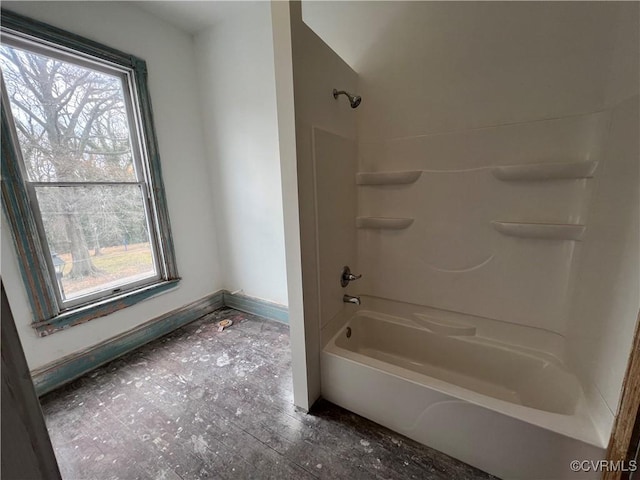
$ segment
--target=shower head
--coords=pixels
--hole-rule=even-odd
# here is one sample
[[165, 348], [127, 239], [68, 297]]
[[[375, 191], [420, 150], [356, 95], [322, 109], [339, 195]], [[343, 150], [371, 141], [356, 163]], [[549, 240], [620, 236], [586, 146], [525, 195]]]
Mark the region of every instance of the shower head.
[[333, 95], [335, 99], [337, 99], [339, 95], [343, 94], [347, 96], [350, 102], [351, 107], [355, 109], [356, 108], [360, 105], [361, 101], [361, 97], [357, 95], [353, 95], [345, 91], [339, 91], [335, 89], [333, 91]]

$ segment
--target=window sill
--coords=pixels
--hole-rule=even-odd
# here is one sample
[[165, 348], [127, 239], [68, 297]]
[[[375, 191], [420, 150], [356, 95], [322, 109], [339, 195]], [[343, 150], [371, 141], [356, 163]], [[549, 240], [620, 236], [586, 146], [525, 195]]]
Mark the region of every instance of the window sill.
[[39, 336], [43, 337], [79, 324], [85, 323], [91, 320], [105, 316], [148, 299], [177, 287], [180, 280], [180, 278], [167, 280], [140, 288], [136, 290], [86, 306], [63, 312], [56, 316], [48, 320], [33, 323], [32, 326], [36, 331]]

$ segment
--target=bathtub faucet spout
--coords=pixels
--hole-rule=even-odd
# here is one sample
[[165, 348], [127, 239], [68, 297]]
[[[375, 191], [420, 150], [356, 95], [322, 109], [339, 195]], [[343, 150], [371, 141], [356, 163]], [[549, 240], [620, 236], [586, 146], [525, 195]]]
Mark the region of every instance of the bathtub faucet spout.
[[359, 296], [353, 296], [345, 294], [343, 297], [343, 302], [348, 303], [359, 305], [361, 304], [361, 301]]

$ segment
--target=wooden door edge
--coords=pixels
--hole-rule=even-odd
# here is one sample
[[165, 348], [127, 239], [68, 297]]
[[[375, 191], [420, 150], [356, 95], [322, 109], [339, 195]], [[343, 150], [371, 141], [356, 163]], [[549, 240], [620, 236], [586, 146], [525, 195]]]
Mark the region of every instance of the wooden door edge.
[[[607, 461], [615, 463], [627, 460], [627, 455], [640, 404], [640, 312], [639, 312], [635, 330], [633, 342], [622, 387], [622, 392], [607, 451]], [[622, 471], [604, 471], [603, 480], [621, 480]]]

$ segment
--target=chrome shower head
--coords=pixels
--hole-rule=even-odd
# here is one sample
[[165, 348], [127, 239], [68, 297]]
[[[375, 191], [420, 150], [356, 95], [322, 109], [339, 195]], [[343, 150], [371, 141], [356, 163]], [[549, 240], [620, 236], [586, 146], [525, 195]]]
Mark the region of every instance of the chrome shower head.
[[350, 102], [351, 107], [355, 109], [356, 108], [360, 105], [361, 101], [361, 97], [357, 95], [353, 95], [345, 91], [339, 91], [335, 89], [333, 91], [333, 95], [335, 99], [337, 99], [339, 95], [343, 94], [347, 96]]

